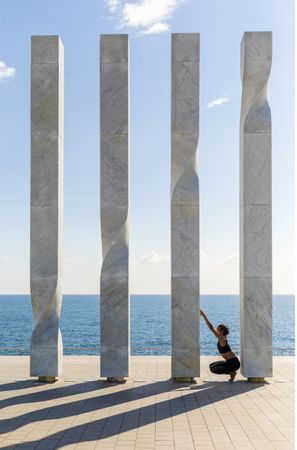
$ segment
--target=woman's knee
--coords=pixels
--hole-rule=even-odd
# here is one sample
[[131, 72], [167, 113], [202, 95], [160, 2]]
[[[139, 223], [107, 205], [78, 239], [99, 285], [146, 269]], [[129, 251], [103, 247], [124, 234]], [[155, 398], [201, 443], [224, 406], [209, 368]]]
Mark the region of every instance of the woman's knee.
[[209, 368], [212, 373], [214, 373], [213, 370], [213, 366], [214, 368], [213, 364], [213, 363], [209, 365]]
[[210, 371], [214, 373], [214, 370], [215, 366], [219, 363], [216, 362], [214, 362], [210, 364], [209, 367]]
[[221, 375], [222, 374], [228, 374], [230, 372], [227, 368], [227, 367], [226, 363], [222, 362], [214, 364], [210, 367], [210, 371], [215, 374]]
[[215, 374], [220, 374], [221, 372], [220, 368], [215, 366], [214, 366], [210, 368], [210, 371]]
[[222, 369], [222, 368], [221, 364], [215, 363], [217, 364], [213, 364], [209, 366], [211, 372], [215, 374], [220, 374]]

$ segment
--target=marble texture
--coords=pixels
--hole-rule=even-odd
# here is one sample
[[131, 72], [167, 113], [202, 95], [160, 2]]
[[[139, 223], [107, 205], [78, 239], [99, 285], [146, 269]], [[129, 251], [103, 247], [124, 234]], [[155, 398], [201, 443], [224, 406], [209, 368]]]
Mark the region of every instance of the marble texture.
[[[195, 279], [198, 277], [199, 259], [199, 248], [198, 244], [199, 228], [199, 208], [198, 204], [177, 204], [177, 205], [172, 202], [171, 207], [171, 218], [172, 216], [171, 233], [172, 245], [171, 252], [172, 260], [171, 264], [173, 277], [194, 277]], [[197, 190], [196, 193], [196, 203], [197, 201]]]
[[[172, 106], [171, 111], [172, 115], [171, 119], [173, 128], [175, 134], [184, 135], [198, 136], [199, 118], [199, 111], [197, 108], [197, 96], [193, 96], [193, 92], [198, 92], [199, 88], [199, 65], [198, 61], [192, 62], [176, 62], [172, 61], [172, 91], [176, 93], [171, 98]], [[174, 48], [174, 42], [178, 42], [177, 38], [176, 40], [172, 42], [172, 48]]]
[[105, 364], [101, 369], [101, 376], [109, 378], [124, 378], [129, 376], [129, 310], [127, 306], [127, 298], [129, 298], [129, 288], [128, 277], [112, 276], [101, 276], [101, 353], [101, 365]]
[[200, 375], [199, 313], [199, 189], [196, 162], [196, 155], [198, 143], [199, 127], [199, 33], [179, 33], [172, 34], [171, 51], [171, 74], [172, 78], [171, 91], [171, 284], [172, 306], [172, 377], [186, 380]]
[[240, 259], [242, 271], [245, 277], [266, 277], [271, 275], [272, 246], [271, 245], [271, 224], [272, 220], [271, 211], [271, 205], [267, 204], [246, 205], [240, 208], [241, 232], [241, 250]]
[[62, 372], [62, 362], [63, 348], [60, 327], [60, 319], [62, 299], [62, 256], [63, 234], [63, 187], [64, 107], [64, 48], [59, 36], [32, 36], [31, 47], [31, 213], [30, 236], [30, 283], [33, 313], [35, 321], [30, 348], [30, 376], [37, 376], [42, 379], [59, 377]]
[[[271, 197], [271, 167], [272, 163], [271, 156], [271, 133], [267, 132], [268, 133], [244, 133], [242, 140], [242, 146], [250, 150], [242, 155], [241, 162], [242, 168], [244, 165], [245, 176], [240, 178], [241, 186], [241, 205], [262, 205], [269, 204]], [[253, 163], [256, 159], [258, 164]], [[261, 152], [259, 152], [258, 148], [261, 148]]]
[[130, 350], [129, 333], [129, 46], [128, 35], [101, 35], [100, 40], [100, 211], [103, 261], [101, 270], [100, 293], [101, 297], [100, 310], [101, 362], [101, 376], [118, 381], [129, 376], [129, 354]]
[[241, 69], [242, 91], [240, 130], [240, 272], [241, 350], [241, 372], [246, 377], [251, 378], [272, 377], [272, 213], [271, 164], [271, 113], [267, 97], [267, 87], [271, 68], [272, 56], [272, 32], [245, 32], [241, 44]]

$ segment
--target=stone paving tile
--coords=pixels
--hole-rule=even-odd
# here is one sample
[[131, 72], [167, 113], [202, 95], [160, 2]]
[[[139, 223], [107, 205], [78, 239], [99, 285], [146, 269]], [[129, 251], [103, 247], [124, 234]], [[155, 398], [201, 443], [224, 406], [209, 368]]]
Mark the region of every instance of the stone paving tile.
[[39, 450], [56, 449], [170, 450], [205, 449], [228, 450], [272, 449], [279, 450], [294, 449], [294, 359], [289, 357], [274, 357], [274, 378], [268, 379], [266, 383], [256, 384], [247, 383], [239, 373], [234, 384], [227, 383], [227, 376], [218, 377], [209, 372], [208, 365], [215, 357], [201, 357], [202, 375], [196, 384], [180, 384], [170, 381], [170, 357], [131, 357], [131, 377], [121, 386], [98, 379], [98, 358], [93, 356], [65, 356], [63, 378], [54, 384], [44, 384], [28, 377], [29, 357], [0, 357], [1, 370], [0, 377], [0, 448], [35, 449]]
[[292, 450], [296, 447], [293, 446], [295, 445], [289, 444], [286, 442], [274, 442], [273, 445], [274, 448], [278, 450]]
[[43, 439], [36, 448], [36, 449], [41, 450], [49, 450], [54, 449], [56, 448], [59, 441], [55, 439], [53, 440], [51, 440]]

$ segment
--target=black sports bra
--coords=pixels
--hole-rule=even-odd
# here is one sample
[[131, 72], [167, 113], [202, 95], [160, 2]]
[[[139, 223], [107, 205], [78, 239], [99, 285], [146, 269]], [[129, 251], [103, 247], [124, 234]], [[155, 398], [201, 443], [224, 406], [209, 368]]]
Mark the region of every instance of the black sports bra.
[[221, 346], [218, 340], [217, 346], [218, 350], [221, 354], [226, 353], [231, 351], [231, 349], [228, 343], [227, 338], [226, 340], [226, 344], [225, 346]]

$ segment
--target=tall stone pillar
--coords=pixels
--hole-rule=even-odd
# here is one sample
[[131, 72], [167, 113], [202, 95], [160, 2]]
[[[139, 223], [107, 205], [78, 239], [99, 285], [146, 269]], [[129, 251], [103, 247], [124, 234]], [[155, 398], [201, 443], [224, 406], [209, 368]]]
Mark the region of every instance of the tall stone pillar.
[[181, 34], [172, 34], [171, 65], [172, 73], [171, 96], [171, 285], [172, 307], [172, 377], [181, 381], [191, 379], [200, 375], [199, 313], [199, 202], [198, 179], [196, 164], [196, 155], [199, 132], [199, 49], [200, 41], [198, 33]]
[[35, 326], [32, 334], [30, 352], [30, 374], [44, 381], [53, 381], [62, 373], [62, 359], [63, 351], [60, 327], [60, 318], [62, 299], [62, 253], [63, 231], [63, 158], [64, 136], [64, 48], [59, 36], [33, 36], [31, 44], [31, 231], [30, 278], [32, 305], [35, 322]]
[[241, 66], [242, 94], [240, 132], [240, 296], [241, 318], [241, 370], [243, 375], [253, 381], [263, 380], [263, 377], [272, 377], [272, 224], [271, 159], [271, 113], [267, 98], [267, 86], [271, 68], [272, 56], [272, 32], [245, 32], [241, 44]]
[[129, 61], [129, 46], [128, 35], [101, 35], [100, 44], [100, 168], [101, 230], [103, 258], [100, 287], [101, 357], [101, 376], [113, 381], [122, 381], [129, 376], [129, 253], [128, 231], [129, 227]]

